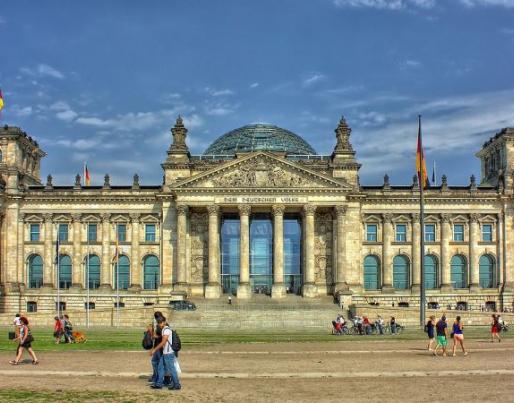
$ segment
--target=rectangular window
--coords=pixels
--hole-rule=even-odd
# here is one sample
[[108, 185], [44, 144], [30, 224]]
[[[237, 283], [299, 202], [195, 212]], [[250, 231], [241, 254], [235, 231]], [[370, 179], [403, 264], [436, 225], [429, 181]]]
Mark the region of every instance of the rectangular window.
[[435, 224], [426, 224], [425, 227], [425, 241], [430, 242], [435, 242]]
[[96, 242], [97, 240], [97, 224], [88, 224], [88, 228], [87, 239], [89, 242]]
[[65, 311], [66, 309], [66, 302], [62, 302], [62, 300], [59, 304], [59, 309], [58, 306], [57, 302], [55, 302], [55, 309], [59, 311]]
[[486, 242], [492, 242], [493, 238], [493, 232], [492, 234], [493, 228], [494, 227], [490, 224], [485, 224], [483, 225], [482, 226], [482, 240]]
[[146, 224], [145, 229], [145, 241], [150, 242], [154, 242], [156, 239], [156, 228], [155, 224]]
[[84, 303], [84, 307], [87, 311], [88, 309], [90, 310], [95, 309], [95, 303], [93, 302], [86, 302]]
[[33, 301], [28, 301], [27, 304], [27, 312], [32, 312], [30, 313], [37, 312], [37, 302]]
[[39, 241], [40, 237], [40, 225], [38, 224], [31, 224], [30, 227], [30, 241], [35, 242]]
[[119, 242], [125, 242], [126, 240], [126, 225], [124, 224], [118, 224], [117, 227], [117, 238]]
[[396, 242], [406, 242], [407, 240], [407, 226], [404, 224], [397, 224], [396, 227]]
[[369, 242], [377, 242], [377, 235], [378, 229], [376, 224], [368, 224], [366, 227], [366, 240]]
[[455, 224], [454, 227], [454, 235], [453, 237], [454, 241], [464, 241], [464, 225], [460, 224]]
[[58, 231], [59, 235], [59, 241], [61, 242], [65, 241], [64, 242], [68, 241], [68, 224], [59, 224]]
[[123, 308], [125, 307], [125, 303], [123, 302], [119, 302], [119, 307], [118, 304], [118, 303], [115, 302], [114, 304], [114, 308], [120, 307], [118, 308]]

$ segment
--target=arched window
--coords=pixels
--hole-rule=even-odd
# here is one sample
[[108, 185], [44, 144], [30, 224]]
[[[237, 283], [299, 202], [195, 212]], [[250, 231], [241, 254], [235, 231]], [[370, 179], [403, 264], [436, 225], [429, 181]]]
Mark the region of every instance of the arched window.
[[[100, 284], [100, 260], [98, 256], [93, 254], [91, 254], [85, 258], [84, 263], [85, 283], [87, 284], [89, 281], [89, 289], [97, 289]], [[89, 277], [88, 274], [88, 266], [89, 268]]]
[[424, 261], [425, 275], [425, 289], [433, 289], [437, 288], [437, 279], [438, 267], [437, 260], [436, 256], [432, 255], [425, 255]]
[[144, 274], [144, 289], [148, 289], [153, 290], [157, 289], [159, 284], [159, 261], [157, 257], [153, 255], [149, 255], [144, 258], [143, 266]]
[[70, 288], [72, 283], [72, 267], [71, 258], [67, 255], [60, 255], [59, 260], [59, 287], [65, 289]]
[[461, 255], [454, 255], [451, 260], [451, 282], [454, 288], [463, 288], [467, 287], [467, 266], [465, 257]]
[[479, 281], [480, 287], [485, 288], [493, 288], [495, 285], [495, 263], [494, 258], [490, 255], [485, 254], [481, 256], [479, 260]]
[[[114, 281], [113, 288], [124, 289], [128, 289], [130, 280], [130, 263], [128, 257], [124, 255], [121, 255], [117, 263], [115, 260], [113, 269], [114, 273]], [[119, 273], [119, 281], [117, 281], [117, 276]]]
[[402, 255], [396, 255], [393, 260], [393, 287], [396, 289], [407, 289], [409, 286], [409, 277], [410, 267], [409, 260], [406, 256]]
[[29, 288], [40, 288], [43, 283], [43, 261], [40, 255], [31, 255], [28, 260]]
[[380, 262], [378, 258], [373, 255], [367, 255], [364, 260], [364, 290], [375, 290], [380, 288]]

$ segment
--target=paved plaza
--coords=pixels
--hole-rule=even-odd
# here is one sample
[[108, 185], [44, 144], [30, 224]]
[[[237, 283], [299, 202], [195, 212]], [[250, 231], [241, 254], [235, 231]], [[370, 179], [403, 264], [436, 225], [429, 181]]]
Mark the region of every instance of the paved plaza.
[[142, 351], [105, 351], [39, 352], [41, 364], [36, 367], [27, 362], [14, 368], [7, 363], [13, 355], [6, 352], [0, 353], [0, 389], [26, 389], [34, 391], [120, 392], [125, 399], [136, 401], [166, 401], [170, 400], [185, 401], [333, 401], [344, 398], [360, 401], [446, 401], [456, 392], [460, 401], [509, 401], [514, 394], [514, 341], [508, 340], [493, 344], [485, 340], [473, 340], [466, 343], [471, 353], [466, 357], [458, 353], [457, 357], [434, 357], [423, 349], [425, 341], [379, 341], [372, 339], [361, 341], [344, 341], [317, 343], [280, 343], [209, 345], [190, 347], [180, 353], [183, 389], [179, 392], [149, 390], [146, 380], [150, 369], [148, 354]]

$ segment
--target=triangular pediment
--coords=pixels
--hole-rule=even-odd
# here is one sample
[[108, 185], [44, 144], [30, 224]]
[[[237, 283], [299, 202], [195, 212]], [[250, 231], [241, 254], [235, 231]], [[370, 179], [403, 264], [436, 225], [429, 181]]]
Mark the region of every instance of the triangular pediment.
[[284, 188], [317, 189], [328, 188], [332, 189], [351, 190], [351, 186], [341, 179], [336, 179], [306, 168], [286, 159], [264, 152], [258, 152], [239, 159], [233, 160], [211, 170], [179, 182], [174, 188], [178, 189], [199, 188], [209, 189], [232, 188]]

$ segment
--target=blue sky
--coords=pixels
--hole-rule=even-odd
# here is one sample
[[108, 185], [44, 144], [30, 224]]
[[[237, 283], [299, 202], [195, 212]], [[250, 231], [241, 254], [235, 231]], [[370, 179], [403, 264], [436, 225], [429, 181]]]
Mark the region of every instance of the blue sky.
[[230, 130], [249, 123], [262, 122], [276, 124], [302, 136], [321, 154], [330, 154], [335, 143], [334, 129], [343, 114], [353, 130], [351, 139], [361, 164], [361, 184], [380, 184], [386, 171], [394, 184], [409, 184], [414, 173], [417, 114], [422, 114], [427, 158], [430, 165], [436, 159], [438, 176], [446, 172], [450, 184], [467, 184], [472, 173], [480, 177], [478, 160], [474, 156], [484, 141], [502, 127], [514, 126], [514, 0], [339, 0], [125, 1], [16, 1], [4, 1], [0, 6], [0, 83], [5, 101], [1, 122], [21, 127], [37, 140], [48, 155], [42, 163], [42, 176], [52, 173], [55, 183], [71, 185], [87, 159], [94, 184], [103, 184], [103, 175], [110, 172], [113, 184], [130, 184], [133, 173], [139, 173], [142, 184], [160, 184], [162, 176], [161, 164], [171, 141], [170, 128], [179, 112], [186, 118], [191, 152], [198, 155], [217, 137]]

